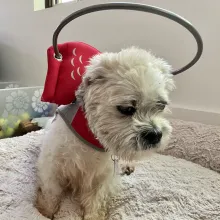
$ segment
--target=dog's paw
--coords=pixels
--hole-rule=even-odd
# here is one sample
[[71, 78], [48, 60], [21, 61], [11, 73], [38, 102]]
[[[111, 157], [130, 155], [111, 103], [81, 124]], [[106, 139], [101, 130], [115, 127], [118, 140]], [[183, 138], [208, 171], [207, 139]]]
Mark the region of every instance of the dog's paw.
[[98, 212], [90, 213], [85, 214], [83, 220], [106, 220], [107, 218], [106, 211], [105, 209], [102, 209], [98, 210]]
[[132, 174], [135, 170], [135, 169], [134, 165], [130, 164], [124, 164], [126, 165], [122, 165], [121, 170], [122, 171], [121, 175], [128, 175]]
[[83, 220], [106, 220], [106, 216], [104, 215], [97, 214], [97, 215], [92, 214], [88, 214], [84, 216]]
[[42, 215], [50, 219], [53, 219], [54, 217], [54, 215], [57, 211], [59, 207], [59, 205], [58, 201], [56, 202], [57, 201], [51, 202], [53, 201], [52, 199], [49, 201], [45, 199], [45, 197], [42, 192], [40, 188], [39, 188], [37, 193], [37, 197], [36, 201], [35, 206]]

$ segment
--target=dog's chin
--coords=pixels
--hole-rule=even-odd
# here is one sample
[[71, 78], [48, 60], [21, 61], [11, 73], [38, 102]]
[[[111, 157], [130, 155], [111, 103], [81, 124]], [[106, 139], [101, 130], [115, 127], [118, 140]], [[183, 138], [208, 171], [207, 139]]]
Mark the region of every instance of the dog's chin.
[[114, 155], [118, 155], [121, 159], [129, 161], [138, 160], [142, 160], [152, 155], [152, 154], [161, 152], [165, 149], [167, 145], [169, 140], [169, 136], [166, 136], [157, 144], [152, 145], [148, 144], [145, 143], [141, 141], [138, 141], [134, 144], [133, 142], [130, 146], [129, 144], [126, 146], [125, 147], [121, 146], [120, 149], [112, 151], [112, 152]]
[[144, 141], [139, 141], [141, 142], [137, 142], [137, 145], [136, 150], [139, 151], [154, 151], [159, 148], [160, 148], [161, 144], [160, 142], [157, 144], [149, 144]]
[[117, 155], [120, 159], [127, 161], [131, 161], [144, 159], [144, 158], [148, 157], [154, 153], [157, 152], [158, 149], [160, 149], [161, 144], [158, 144], [154, 146], [149, 145], [147, 146], [143, 146], [141, 143], [137, 144], [132, 143], [130, 146], [129, 144], [126, 146], [120, 146], [120, 148], [114, 149], [110, 148], [109, 147], [108, 152], [113, 155]]

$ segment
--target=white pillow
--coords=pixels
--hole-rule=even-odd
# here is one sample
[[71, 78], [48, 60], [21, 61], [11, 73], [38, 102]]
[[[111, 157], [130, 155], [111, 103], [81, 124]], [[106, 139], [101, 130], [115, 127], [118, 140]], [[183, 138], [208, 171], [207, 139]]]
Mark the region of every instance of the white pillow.
[[178, 120], [172, 120], [173, 131], [172, 138], [169, 145], [163, 153], [163, 154], [170, 155], [190, 161], [201, 165], [207, 168], [220, 172], [220, 127], [218, 126], [207, 125], [193, 122], [189, 122]]

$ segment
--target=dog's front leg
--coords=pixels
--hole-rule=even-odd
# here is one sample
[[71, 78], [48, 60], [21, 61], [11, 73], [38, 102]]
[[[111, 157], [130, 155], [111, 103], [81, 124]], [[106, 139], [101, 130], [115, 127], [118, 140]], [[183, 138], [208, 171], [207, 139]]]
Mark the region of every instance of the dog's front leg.
[[58, 180], [55, 177], [54, 172], [53, 175], [44, 176], [43, 174], [41, 177], [41, 184], [39, 184], [37, 194], [36, 203], [36, 207], [42, 215], [51, 219], [53, 219], [54, 214], [58, 211], [60, 204], [61, 199], [63, 190], [59, 184]]
[[106, 202], [105, 200], [99, 201], [104, 198], [96, 193], [92, 192], [91, 193], [87, 193], [83, 195], [82, 200], [82, 204], [84, 212], [84, 216], [83, 220], [105, 220], [106, 218]]
[[83, 220], [104, 220], [106, 219], [107, 209], [107, 201], [108, 195], [107, 197], [109, 190], [104, 187], [105, 185], [105, 183], [101, 183], [91, 188], [84, 189], [84, 190], [81, 195], [81, 204], [84, 211], [84, 216]]

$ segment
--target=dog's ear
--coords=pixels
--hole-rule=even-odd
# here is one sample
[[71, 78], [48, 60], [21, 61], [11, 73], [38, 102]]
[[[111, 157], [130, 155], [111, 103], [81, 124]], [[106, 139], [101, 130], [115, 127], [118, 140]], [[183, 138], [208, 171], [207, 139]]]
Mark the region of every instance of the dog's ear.
[[166, 87], [168, 91], [173, 91], [171, 90], [175, 89], [175, 84], [173, 79], [172, 68], [167, 62], [162, 59], [158, 59], [157, 64], [157, 65], [162, 73], [165, 77], [166, 85]]
[[166, 75], [173, 74], [171, 73], [172, 69], [171, 65], [170, 65], [164, 60], [160, 58], [157, 58], [156, 62], [157, 66], [161, 71], [161, 72]]
[[81, 101], [82, 102], [83, 102], [84, 96], [88, 88], [94, 85], [96, 85], [98, 87], [102, 85], [102, 84], [106, 82], [106, 78], [100, 74], [96, 73], [91, 74], [89, 73], [84, 75], [86, 76], [84, 77], [83, 78], [82, 82], [78, 88], [78, 90], [76, 92], [76, 96], [77, 100]]
[[91, 58], [90, 63], [86, 68], [86, 70], [82, 80], [82, 82], [78, 89], [76, 93], [77, 100], [79, 100], [83, 101], [86, 91], [90, 88], [94, 90], [100, 88], [106, 81], [107, 83], [107, 77], [110, 70], [109, 69], [107, 63], [108, 65], [108, 56], [104, 54], [100, 55], [100, 54]]
[[92, 77], [85, 77], [84, 82], [87, 87], [93, 84], [103, 84], [106, 80], [104, 76], [100, 75], [97, 74], [96, 76]]

